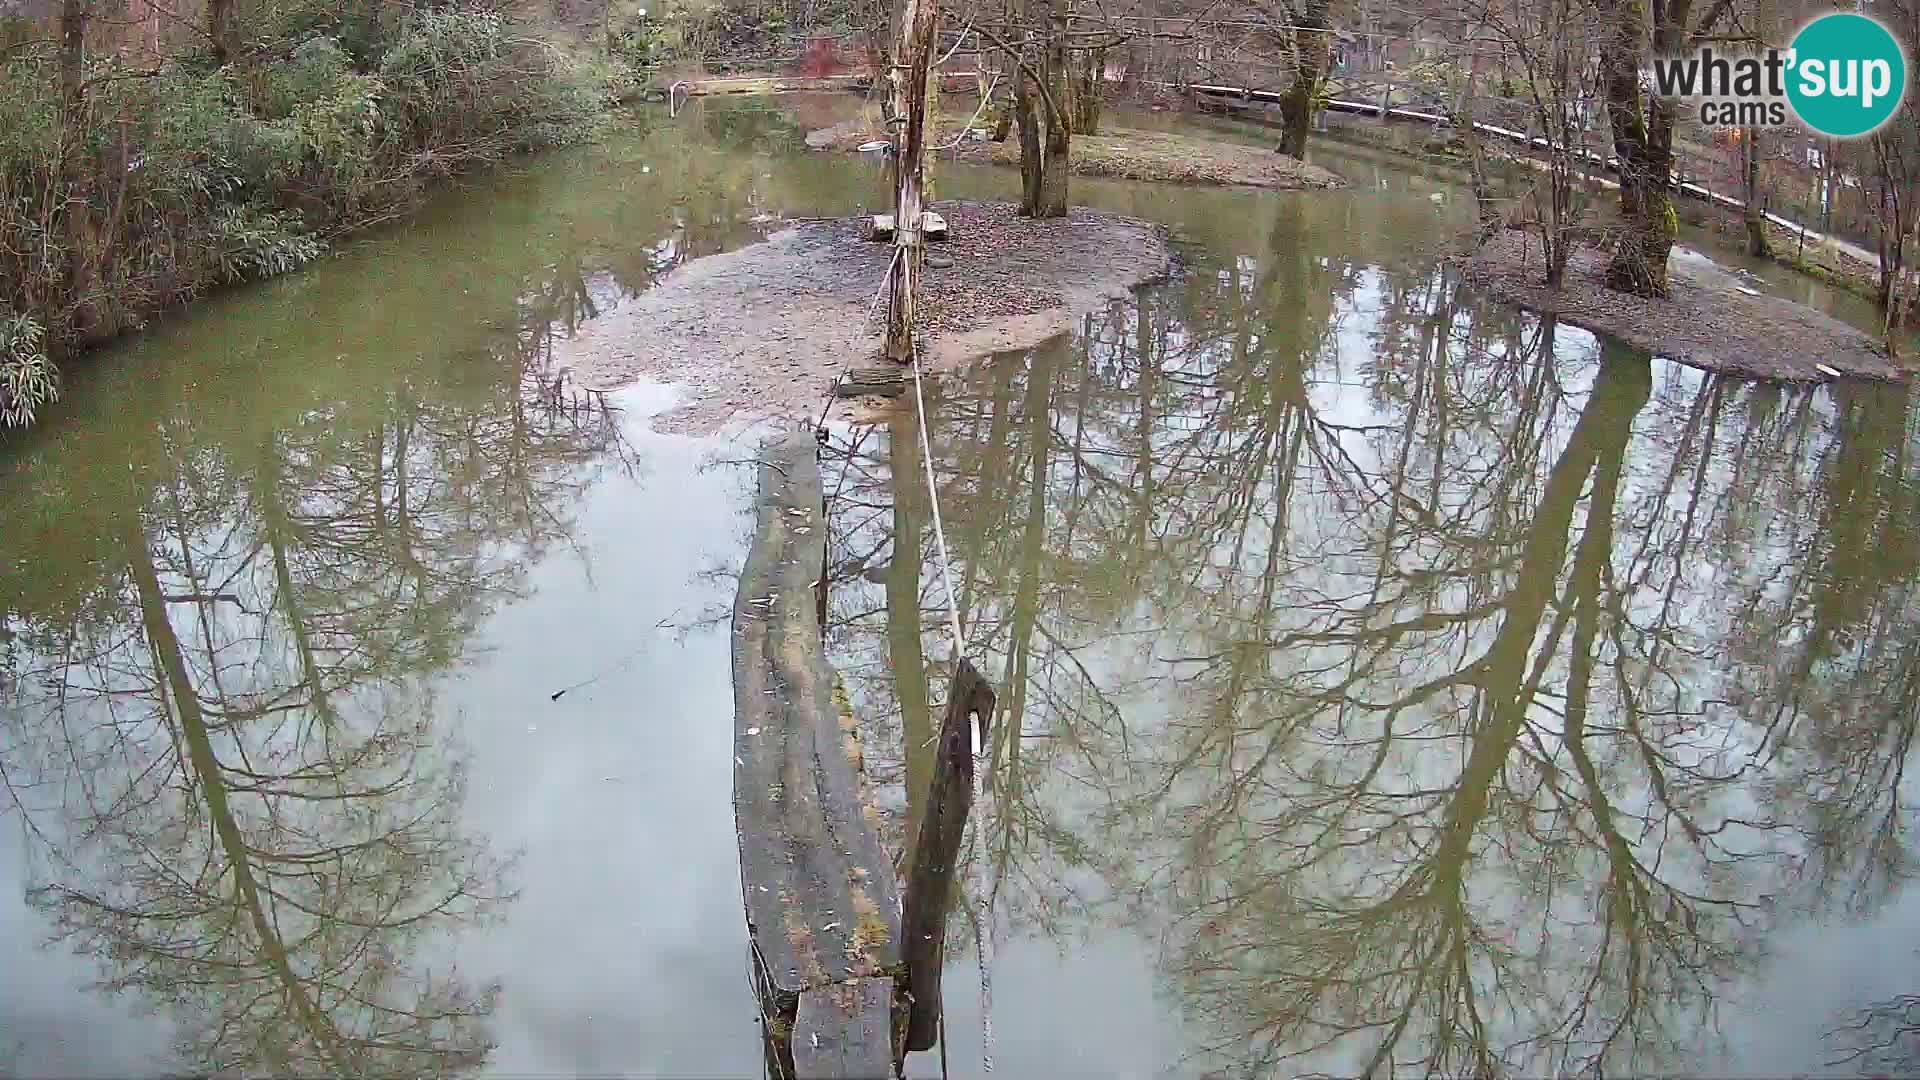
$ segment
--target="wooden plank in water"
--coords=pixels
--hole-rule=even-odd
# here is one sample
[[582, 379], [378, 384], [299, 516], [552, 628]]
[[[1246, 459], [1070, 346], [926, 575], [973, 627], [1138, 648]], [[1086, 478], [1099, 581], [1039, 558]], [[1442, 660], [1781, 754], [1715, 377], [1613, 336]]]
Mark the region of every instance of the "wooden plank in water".
[[823, 563], [825, 544], [820, 473], [813, 435], [796, 433], [771, 439], [761, 447], [756, 536], [740, 580], [732, 619], [736, 718], [734, 801], [747, 920], [768, 995], [769, 1014], [790, 1017], [802, 992], [862, 978], [900, 974], [900, 906], [892, 869], [860, 794], [857, 739], [845, 728], [833, 694], [833, 673], [823, 654], [813, 589]]
[[834, 393], [840, 397], [881, 396], [894, 398], [905, 392], [905, 368], [895, 365], [888, 368], [853, 369], [843, 373], [834, 386]]
[[904, 1049], [911, 1051], [931, 1049], [937, 1041], [946, 922], [954, 897], [955, 867], [971, 806], [975, 769], [969, 726], [977, 717], [981, 745], [986, 747], [997, 699], [992, 688], [968, 660], [962, 658], [952, 680], [936, 748], [935, 762], [909, 872], [903, 925], [910, 1004]]
[[792, 1057], [796, 1077], [843, 1080], [885, 1080], [893, 1076], [892, 1015], [895, 982], [890, 978], [865, 978], [801, 993], [792, 1037]]
[[871, 84], [871, 77], [864, 74], [809, 77], [799, 76], [762, 76], [718, 77], [695, 80], [688, 84], [689, 95], [696, 96], [797, 92], [863, 88]]

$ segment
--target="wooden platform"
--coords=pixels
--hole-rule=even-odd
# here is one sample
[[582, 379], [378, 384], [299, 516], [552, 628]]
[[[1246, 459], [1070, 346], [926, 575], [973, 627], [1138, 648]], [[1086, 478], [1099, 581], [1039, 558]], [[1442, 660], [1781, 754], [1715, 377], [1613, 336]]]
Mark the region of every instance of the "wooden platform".
[[[711, 76], [685, 82], [685, 89], [689, 96], [704, 96], [850, 90], [866, 90], [873, 86], [873, 77], [865, 72], [829, 76], [759, 75]], [[941, 73], [939, 88], [944, 92], [975, 92], [977, 88], [975, 71], [951, 71]]]
[[714, 77], [695, 80], [687, 83], [686, 90], [692, 96], [708, 96], [738, 94], [763, 94], [833, 90], [864, 89], [871, 85], [872, 78], [865, 74], [809, 77], [801, 76], [760, 76]]
[[777, 1055], [784, 1075], [798, 1077], [890, 1077], [896, 1056], [892, 1019], [894, 983], [904, 972], [899, 946], [901, 907], [893, 869], [867, 813], [861, 790], [859, 750], [850, 715], [822, 650], [815, 586], [823, 572], [825, 537], [820, 473], [813, 436], [799, 433], [773, 437], [761, 447], [755, 540], [742, 573], [733, 613], [733, 669], [735, 689], [735, 807], [745, 905], [772, 1057]]

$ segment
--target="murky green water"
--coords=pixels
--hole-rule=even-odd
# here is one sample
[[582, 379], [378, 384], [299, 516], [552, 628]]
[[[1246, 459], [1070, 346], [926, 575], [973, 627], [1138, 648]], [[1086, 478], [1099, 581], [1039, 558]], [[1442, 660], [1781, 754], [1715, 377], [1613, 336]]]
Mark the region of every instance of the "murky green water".
[[[1088, 320], [1077, 337], [940, 383], [928, 432], [969, 650], [1000, 688], [1005, 743], [975, 894], [993, 892], [995, 1065], [1001, 1075], [1110, 1076], [1466, 1071], [1739, 1074], [1834, 1071], [1853, 1043], [1825, 1035], [1874, 1002], [1913, 991], [1920, 904], [1906, 891], [1916, 799], [1907, 764], [1920, 705], [1912, 407], [1899, 392], [1758, 388], [1643, 359], [1463, 294], [1436, 255], [1465, 208], [1444, 181], [1352, 161], [1353, 191], [1303, 196], [1080, 184], [1083, 199], [1174, 224], [1189, 242], [1179, 278]], [[719, 106], [473, 187], [309, 274], [216, 299], [99, 360], [44, 429], [0, 448], [0, 680], [4, 680], [0, 1074], [102, 1076], [139, 1072], [727, 1076], [760, 1071], [730, 813], [731, 697], [724, 618], [744, 544], [747, 435], [695, 440], [650, 431], [669, 389], [578, 396], [555, 366], [568, 332], [690, 257], [752, 241], [778, 216], [838, 213], [881, 198], [873, 167], [794, 149], [836, 104], [801, 100], [777, 113]], [[944, 682], [945, 605], [913, 421], [834, 429], [834, 650], [863, 710], [894, 737], [868, 749], [882, 777], [911, 777]], [[982, 1048], [970, 933], [962, 929], [948, 988], [951, 1071], [978, 1075]], [[942, 197], [1010, 191], [1006, 174], [946, 171]]]

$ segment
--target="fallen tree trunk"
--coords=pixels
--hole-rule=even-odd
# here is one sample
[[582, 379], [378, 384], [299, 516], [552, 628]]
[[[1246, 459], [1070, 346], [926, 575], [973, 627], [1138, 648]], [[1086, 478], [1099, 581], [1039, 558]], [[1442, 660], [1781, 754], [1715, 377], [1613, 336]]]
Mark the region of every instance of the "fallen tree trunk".
[[986, 746], [996, 702], [994, 691], [968, 660], [961, 658], [951, 684], [946, 709], [936, 745], [934, 767], [913, 850], [913, 861], [908, 874], [902, 925], [909, 1011], [905, 1047], [910, 1052], [934, 1047], [939, 1029], [945, 926], [954, 898], [958, 855], [971, 807], [976, 764], [970, 739], [970, 723], [978, 723], [981, 746]]
[[795, 433], [770, 440], [762, 447], [755, 537], [739, 580], [732, 621], [735, 708], [734, 799], [743, 893], [770, 1070], [794, 1078], [886, 1075], [893, 1055], [889, 1001], [896, 982], [903, 976], [894, 874], [868, 814], [860, 783], [861, 760], [845, 700], [822, 648], [815, 582], [825, 555], [822, 482], [812, 435]]

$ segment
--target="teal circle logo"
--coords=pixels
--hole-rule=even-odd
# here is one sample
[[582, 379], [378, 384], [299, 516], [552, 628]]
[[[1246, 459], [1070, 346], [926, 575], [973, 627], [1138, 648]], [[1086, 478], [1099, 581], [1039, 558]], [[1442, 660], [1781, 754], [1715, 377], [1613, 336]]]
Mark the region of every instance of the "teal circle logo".
[[1791, 43], [1787, 89], [1788, 102], [1801, 121], [1816, 133], [1836, 138], [1852, 138], [1870, 134], [1890, 119], [1904, 98], [1908, 69], [1901, 44], [1879, 21], [1863, 14], [1831, 13], [1814, 19], [1802, 27]]

